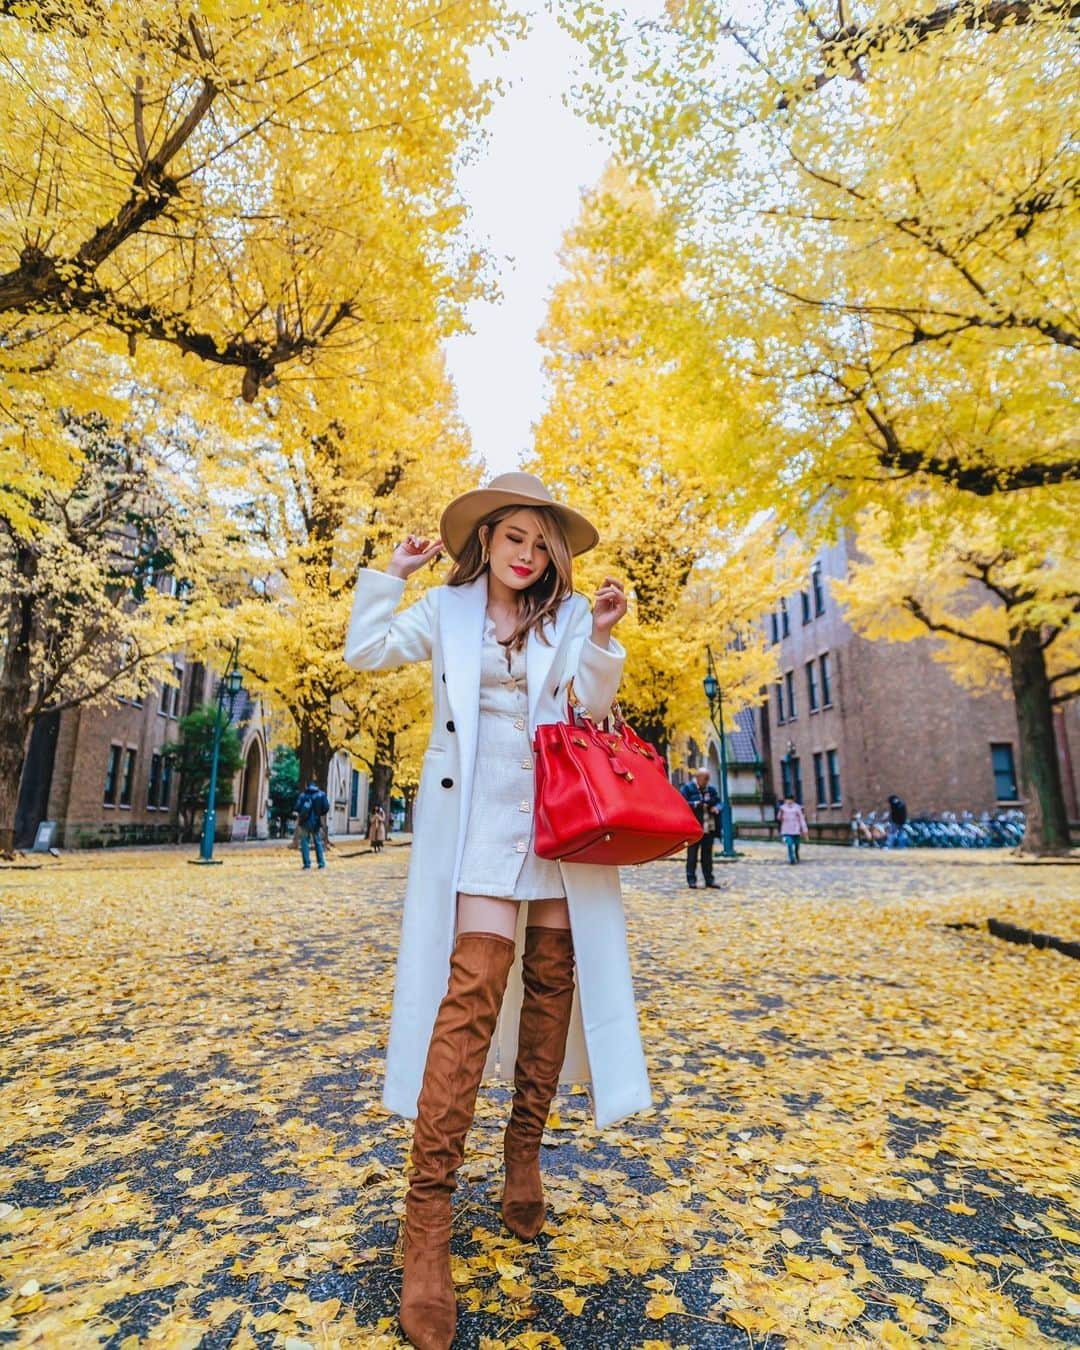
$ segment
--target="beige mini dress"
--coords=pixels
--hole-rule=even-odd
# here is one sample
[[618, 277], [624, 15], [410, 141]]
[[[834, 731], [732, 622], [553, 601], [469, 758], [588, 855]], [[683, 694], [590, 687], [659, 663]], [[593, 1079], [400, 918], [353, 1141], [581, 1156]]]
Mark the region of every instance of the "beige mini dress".
[[512, 899], [522, 901], [566, 897], [559, 863], [538, 858], [533, 850], [534, 820], [534, 778], [524, 650], [510, 651], [497, 640], [494, 620], [485, 621], [479, 696], [479, 730], [473, 790], [458, 888], [459, 893]]

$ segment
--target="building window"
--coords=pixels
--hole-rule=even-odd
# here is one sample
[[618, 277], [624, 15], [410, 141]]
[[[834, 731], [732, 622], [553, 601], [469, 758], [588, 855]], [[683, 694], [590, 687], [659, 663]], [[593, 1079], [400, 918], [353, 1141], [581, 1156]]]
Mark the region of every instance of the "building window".
[[809, 711], [812, 713], [817, 711], [819, 707], [816, 671], [816, 665], [814, 661], [810, 661], [806, 665], [808, 704]]
[[830, 662], [829, 654], [825, 653], [820, 658], [821, 694], [822, 707], [828, 707], [832, 705]]
[[787, 638], [790, 634], [790, 620], [786, 598], [780, 600], [780, 611], [781, 631], [782, 637]]
[[167, 810], [169, 806], [173, 768], [173, 764], [170, 759], [166, 759], [163, 764], [159, 797], [159, 809]]
[[179, 717], [180, 709], [180, 698], [183, 675], [182, 667], [174, 666], [173, 673], [176, 684], [162, 684], [160, 711], [165, 717], [175, 718]]
[[817, 751], [813, 755], [813, 766], [817, 806], [822, 807], [827, 806], [828, 802], [826, 787], [824, 755]]
[[820, 616], [824, 614], [825, 604], [825, 597], [820, 563], [815, 563], [811, 571], [811, 580], [815, 615]]
[[791, 796], [801, 804], [802, 800], [802, 786], [800, 761], [798, 756], [788, 755], [781, 760], [781, 772], [783, 793], [785, 797]]
[[360, 775], [356, 769], [352, 769], [351, 774], [349, 814], [352, 819], [358, 817], [359, 799]]
[[842, 798], [838, 751], [834, 749], [829, 749], [826, 754], [829, 785], [830, 800], [832, 805], [837, 806], [842, 803]]
[[776, 684], [777, 724], [783, 724], [785, 720], [783, 685], [779, 679]]
[[797, 709], [794, 680], [794, 671], [787, 671], [784, 676], [787, 714], [788, 720], [794, 720], [797, 716]]
[[1019, 794], [1012, 743], [991, 744], [991, 755], [997, 801], [1019, 801]]
[[115, 805], [117, 794], [122, 748], [119, 744], [110, 745], [103, 799], [105, 805]]
[[160, 753], [153, 753], [151, 757], [151, 763], [148, 781], [147, 800], [147, 808], [153, 810], [158, 808], [161, 778], [162, 759]]
[[779, 635], [779, 621], [776, 611], [770, 612], [770, 627], [771, 643], [775, 645], [780, 640]]
[[800, 592], [802, 616], [802, 622], [804, 626], [809, 624], [812, 618], [811, 609], [811, 598], [809, 592], [804, 590]]
[[131, 803], [135, 769], [136, 750], [128, 748], [124, 757], [124, 765], [119, 804], [125, 807], [130, 807]]

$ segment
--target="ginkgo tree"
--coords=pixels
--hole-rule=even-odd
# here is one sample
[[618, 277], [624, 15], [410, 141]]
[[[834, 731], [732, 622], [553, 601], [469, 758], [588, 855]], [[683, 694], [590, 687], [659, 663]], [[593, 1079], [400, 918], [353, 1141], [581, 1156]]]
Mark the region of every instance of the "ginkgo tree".
[[1038, 546], [1031, 537], [1030, 503], [1025, 499], [985, 507], [979, 515], [958, 522], [936, 511], [934, 501], [904, 506], [920, 517], [920, 529], [896, 535], [888, 512], [880, 507], [865, 514], [858, 535], [859, 558], [846, 581], [833, 584], [855, 626], [869, 637], [897, 641], [936, 637], [935, 654], [962, 684], [976, 690], [1000, 687], [1013, 695], [1019, 732], [1020, 772], [1028, 793], [1025, 804], [1027, 848], [1042, 853], [1067, 853], [1070, 843], [1053, 718], [1054, 711], [1080, 696], [1080, 574], [1072, 547], [1073, 527], [1064, 510], [1055, 529], [1043, 505], [1037, 509]]
[[[29, 736], [37, 721], [87, 703], [100, 706], [121, 697], [140, 698], [159, 678], [172, 679], [172, 653], [209, 639], [222, 599], [216, 571], [225, 550], [225, 517], [207, 497], [192, 446], [179, 427], [170, 435], [145, 435], [138, 419], [118, 427], [98, 414], [61, 418], [76, 469], [73, 481], [55, 479], [39, 467], [8, 494], [18, 508], [0, 517], [0, 853], [13, 847], [16, 808]], [[154, 425], [159, 414], [148, 408], [147, 421]], [[29, 516], [30, 529], [18, 523]]]
[[[111, 500], [109, 474], [67, 431], [74, 419], [108, 418], [119, 434], [161, 439], [185, 418], [196, 457], [260, 436], [286, 458], [330, 445], [345, 410], [381, 380], [407, 390], [440, 338], [459, 327], [463, 305], [483, 286], [481, 257], [468, 244], [454, 170], [476, 136], [493, 89], [475, 76], [475, 52], [513, 37], [520, 22], [500, 0], [469, 0], [447, 7], [424, 0], [342, 6], [283, 1], [198, 0], [187, 8], [152, 0], [135, 13], [88, 0], [41, 5], [0, 4], [0, 376], [0, 511], [17, 576], [52, 530], [52, 502]], [[199, 653], [211, 655], [246, 591], [243, 529], [234, 510], [209, 591], [220, 612], [199, 634]], [[224, 458], [202, 482], [207, 502], [230, 511], [246, 495]], [[111, 590], [88, 588], [88, 620], [128, 630], [129, 613]], [[15, 791], [27, 700], [12, 694], [5, 781]], [[304, 408], [311, 416], [280, 440], [257, 424], [283, 407]], [[6, 656], [34, 649], [26, 624], [11, 609]], [[309, 556], [327, 548], [335, 526], [321, 516], [310, 522]], [[132, 389], [154, 388], [153, 418], [132, 407]], [[424, 440], [383, 445], [384, 469], [398, 450], [409, 460]], [[320, 504], [341, 494], [331, 466]], [[424, 401], [409, 394], [399, 400], [417, 416]], [[18, 681], [36, 677], [20, 655]], [[259, 491], [259, 470], [253, 466], [248, 498]], [[311, 663], [299, 662], [290, 679], [302, 680]]]
[[392, 734], [420, 714], [418, 689], [404, 675], [369, 675], [349, 670], [342, 657], [358, 570], [384, 560], [408, 532], [435, 533], [440, 508], [475, 472], [467, 468], [468, 447], [440, 358], [430, 345], [425, 354], [419, 340], [405, 351], [384, 351], [380, 380], [324, 390], [318, 403], [308, 398], [277, 398], [258, 419], [249, 438], [219, 444], [214, 473], [218, 491], [231, 501], [241, 543], [242, 569], [252, 580], [245, 596], [226, 615], [230, 630], [241, 637], [241, 662], [253, 690], [290, 717], [298, 737], [301, 778], [325, 783], [331, 755], [344, 746], [368, 761], [380, 790], [389, 783], [394, 759]]
[[[583, 95], [587, 112], [614, 132], [626, 160], [651, 184], [694, 244], [695, 288], [710, 306], [717, 343], [741, 378], [748, 428], [756, 434], [750, 456], [717, 459], [710, 471], [741, 478], [742, 487], [808, 541], [875, 506], [892, 515], [886, 538], [902, 570], [904, 541], [922, 533], [923, 501], [955, 528], [954, 540], [984, 537], [986, 517], [1023, 524], [1008, 527], [1007, 566], [1029, 580], [1055, 574], [1055, 559], [1080, 555], [1074, 496], [1080, 477], [1074, 388], [1080, 351], [1080, 318], [1072, 286], [1080, 245], [1074, 105], [1080, 89], [1072, 6], [1052, 0], [918, 4], [881, 0], [835, 6], [786, 0], [779, 4], [752, 3], [735, 14], [719, 3], [671, 4], [664, 18], [634, 27], [606, 7], [586, 4], [566, 19], [587, 44], [597, 75]], [[1026, 787], [1043, 802], [1029, 826], [1029, 847], [1058, 847], [1041, 838], [1064, 808], [1043, 798], [1032, 775], [1053, 795], [1055, 773], [1030, 735], [1051, 716], [1043, 695], [1035, 721], [1018, 709]], [[952, 543], [936, 535], [935, 575], [956, 565]], [[1055, 580], [1049, 608], [1058, 614]]]
[[[414, 233], [446, 249], [462, 218], [451, 171], [463, 141], [487, 106], [490, 90], [474, 78], [470, 59], [477, 48], [508, 39], [517, 22], [499, 0], [466, 0], [449, 8], [423, 0], [406, 0], [392, 8], [366, 0], [345, 6], [271, 0], [253, 7], [235, 0], [204, 0], [182, 8], [164, 0], [141, 4], [137, 13], [87, 0], [51, 5], [7, 4], [0, 9], [4, 79], [0, 84], [0, 173], [6, 206], [0, 218], [0, 314], [6, 322], [5, 357], [27, 374], [62, 366], [85, 337], [114, 333], [133, 355], [144, 341], [236, 371], [236, 386], [249, 401], [299, 363], [339, 359], [370, 327], [394, 319], [386, 285], [370, 303], [372, 273], [393, 278], [400, 312], [413, 287], [429, 280], [398, 264], [400, 235]], [[441, 277], [448, 296], [461, 282], [460, 265]]]
[[760, 617], [775, 600], [780, 579], [771, 536], [741, 509], [739, 495], [711, 470], [737, 432], [739, 394], [712, 338], [711, 326], [689, 287], [685, 261], [672, 216], [624, 171], [613, 165], [583, 203], [581, 217], [566, 237], [561, 259], [564, 277], [555, 288], [543, 332], [550, 400], [536, 431], [536, 469], [600, 525], [601, 544], [577, 565], [577, 584], [588, 590], [609, 573], [622, 577], [634, 604], [618, 635], [629, 651], [622, 698], [638, 729], [665, 752], [677, 732], [701, 732], [705, 712], [701, 689], [707, 644], [716, 650], [724, 692], [734, 704], [754, 701], [772, 673], [773, 656], [764, 648]]
[[837, 6], [786, 2], [745, 6], [736, 17], [721, 3], [671, 4], [666, 18], [631, 29], [605, 6], [585, 5], [576, 26], [603, 77], [587, 91], [587, 111], [618, 135], [628, 162], [649, 179], [697, 242], [699, 284], [715, 305], [718, 336], [777, 415], [776, 435], [757, 447], [754, 469], [765, 489], [782, 473], [789, 508], [815, 509], [840, 487], [852, 508], [871, 502], [881, 480], [942, 482], [973, 499], [1074, 481], [1080, 474], [1070, 390], [1080, 349], [1080, 321], [1071, 287], [1080, 239], [1073, 106], [1080, 90], [1072, 6], [1055, 0], [932, 5], [886, 0]]

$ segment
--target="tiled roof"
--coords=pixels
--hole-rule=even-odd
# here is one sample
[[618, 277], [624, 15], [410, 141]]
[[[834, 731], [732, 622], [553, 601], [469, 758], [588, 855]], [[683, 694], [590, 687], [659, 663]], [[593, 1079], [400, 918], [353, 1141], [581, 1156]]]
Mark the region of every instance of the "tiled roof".
[[756, 728], [755, 708], [744, 708], [737, 713], [734, 719], [734, 728], [728, 731], [728, 753], [733, 763], [740, 764], [758, 763], [761, 759], [761, 755]]

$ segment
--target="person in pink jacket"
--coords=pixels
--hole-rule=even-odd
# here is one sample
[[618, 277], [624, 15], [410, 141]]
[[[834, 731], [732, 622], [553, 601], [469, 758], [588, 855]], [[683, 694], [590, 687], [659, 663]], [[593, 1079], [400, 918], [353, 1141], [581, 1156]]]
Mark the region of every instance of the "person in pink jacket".
[[789, 794], [783, 800], [777, 814], [780, 834], [787, 847], [789, 864], [796, 864], [799, 860], [799, 850], [800, 838], [808, 838], [808, 826], [802, 807]]

